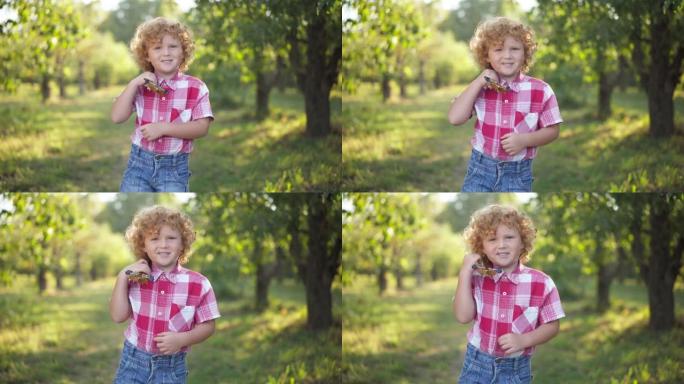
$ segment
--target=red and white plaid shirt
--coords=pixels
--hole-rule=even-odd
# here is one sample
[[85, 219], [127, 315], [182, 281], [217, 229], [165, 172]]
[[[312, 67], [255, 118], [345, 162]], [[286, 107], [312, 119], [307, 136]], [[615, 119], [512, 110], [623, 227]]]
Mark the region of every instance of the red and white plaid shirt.
[[[132, 318], [124, 334], [126, 339], [138, 348], [153, 354], [160, 354], [153, 337], [164, 332], [184, 332], [192, 330], [195, 325], [220, 317], [217, 302], [209, 280], [199, 273], [177, 265], [173, 271], [167, 273], [153, 266], [151, 273], [152, 281], [141, 284], [134, 282], [129, 282], [129, 299], [132, 310]], [[190, 347], [184, 347], [180, 351], [187, 351]]]
[[507, 154], [501, 144], [502, 137], [510, 132], [527, 133], [562, 122], [558, 104], [554, 93], [550, 86], [541, 80], [527, 76], [521, 73], [518, 79], [508, 84], [509, 90], [501, 93], [488, 89], [482, 89], [474, 104], [474, 108], [477, 119], [474, 126], [475, 132], [471, 140], [471, 144], [474, 149], [492, 158], [508, 161], [516, 161], [535, 158], [537, 147], [529, 147], [512, 156]]
[[[469, 343], [482, 351], [494, 356], [504, 356], [504, 352], [497, 341], [499, 337], [509, 333], [522, 334], [530, 332], [543, 324], [565, 317], [558, 292], [552, 279], [542, 272], [520, 264], [512, 273], [501, 272], [492, 277], [485, 277], [473, 271], [471, 286], [476, 305], [475, 321], [467, 336]], [[531, 355], [536, 348], [532, 347], [513, 355]]]
[[206, 117], [213, 117], [209, 99], [209, 91], [206, 85], [200, 80], [194, 77], [183, 74], [179, 72], [170, 80], [162, 80], [159, 85], [168, 91], [166, 95], [159, 95], [143, 86], [139, 87], [133, 103], [137, 115], [135, 124], [136, 128], [131, 137], [133, 143], [148, 151], [160, 154], [167, 154], [188, 153], [193, 150], [192, 139], [183, 139], [167, 136], [163, 136], [153, 141], [149, 141], [143, 137], [140, 128], [145, 125], [159, 122], [184, 123]]

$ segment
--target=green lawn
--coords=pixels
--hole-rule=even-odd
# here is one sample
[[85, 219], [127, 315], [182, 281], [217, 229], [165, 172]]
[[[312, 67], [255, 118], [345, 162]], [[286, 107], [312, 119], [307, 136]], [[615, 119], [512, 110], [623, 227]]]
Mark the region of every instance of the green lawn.
[[[118, 191], [130, 148], [130, 135], [134, 126], [134, 116], [125, 124], [118, 125], [111, 122], [109, 116], [112, 100], [122, 89], [116, 86], [89, 93], [85, 96], [59, 101], [52, 100], [44, 106], [37, 99], [36, 90], [26, 86], [16, 95], [0, 95], [0, 137], [3, 141], [3, 149], [0, 153], [0, 191]], [[191, 172], [190, 187], [191, 192], [248, 191], [330, 191], [339, 189], [339, 165], [341, 161], [341, 139], [339, 133], [340, 97], [333, 98], [332, 106], [335, 133], [324, 139], [314, 139], [304, 135], [305, 119], [303, 97], [292, 89], [280, 94], [276, 89], [271, 96], [272, 116], [260, 123], [253, 119], [252, 105], [248, 102], [243, 108], [231, 109], [212, 108], [216, 119], [211, 126], [209, 135], [196, 141], [190, 161]]]
[[[39, 297], [32, 293], [20, 293], [17, 289], [0, 291], [0, 383], [110, 383], [116, 370], [122, 346], [125, 324], [115, 324], [109, 319], [108, 302], [114, 280], [109, 279], [64, 292]], [[247, 300], [219, 300], [222, 317], [216, 321], [216, 333], [204, 342], [193, 347], [188, 355], [189, 383], [267, 383], [271, 384], [312, 383], [339, 383], [341, 371], [341, 331], [339, 326], [327, 332], [312, 332], [305, 329], [306, 315], [304, 293], [301, 286], [286, 282], [271, 287], [272, 307], [261, 315], [251, 311]], [[336, 306], [340, 301], [339, 290], [335, 296]]]
[[[470, 326], [457, 323], [451, 312], [451, 299], [457, 282], [454, 278], [430, 283], [408, 291], [393, 291], [380, 298], [371, 283], [358, 282], [343, 291], [343, 359], [344, 383], [455, 383], [461, 369], [467, 341], [466, 334]], [[677, 317], [681, 327], [669, 332], [657, 333], [647, 330], [648, 313], [647, 294], [645, 287], [633, 283], [612, 286], [613, 308], [601, 316], [589, 310], [593, 303], [590, 299], [563, 303], [567, 318], [561, 320], [561, 330], [558, 336], [546, 344], [539, 346], [532, 360], [534, 383], [684, 383], [684, 289], [679, 289], [676, 294]]]
[[[423, 96], [418, 96], [414, 89], [406, 101], [396, 98], [382, 104], [377, 87], [363, 86], [357, 94], [343, 96], [342, 121], [343, 127], [342, 189], [348, 191], [459, 191], [462, 184], [471, 150], [469, 143], [474, 123], [473, 119], [459, 127], [450, 126], [446, 117], [452, 97], [459, 94], [463, 86], [452, 87], [429, 92]], [[679, 134], [667, 139], [653, 139], [648, 136], [648, 117], [646, 96], [640, 92], [629, 90], [623, 93], [616, 91], [613, 96], [613, 116], [605, 122], [601, 123], [592, 118], [593, 106], [578, 109], [560, 108], [564, 119], [559, 139], [539, 150], [538, 156], [533, 163], [535, 179], [533, 186], [534, 192], [569, 191], [680, 191], [684, 189], [684, 97], [681, 91], [675, 99], [676, 121]], [[593, 93], [591, 89], [581, 91]]]

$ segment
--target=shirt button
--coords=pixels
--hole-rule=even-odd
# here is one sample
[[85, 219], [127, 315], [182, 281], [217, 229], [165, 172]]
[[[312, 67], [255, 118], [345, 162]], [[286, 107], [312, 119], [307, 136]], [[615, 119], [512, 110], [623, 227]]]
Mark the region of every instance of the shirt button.
[[[161, 316], [162, 314], [162, 312], [158, 312], [158, 316]], [[503, 317], [503, 316], [502, 315], [502, 317]]]
[[505, 317], [503, 314], [499, 317], [502, 319]]
[[[503, 292], [502, 295], [506, 296], [507, 294], [507, 292]], [[162, 293], [163, 295], [163, 290]]]
[[[162, 97], [161, 100], [164, 101], [167, 99], [164, 97]], [[507, 102], [507, 101], [506, 100], [506, 102]]]
[[[162, 289], [161, 294], [164, 294], [166, 292], [163, 290]], [[504, 294], [505, 294], [505, 293], [504, 292]]]
[[508, 103], [508, 102], [507, 98], [505, 101], [504, 99], [504, 103]]
[[503, 124], [507, 124], [508, 123], [506, 119], [505, 121], [504, 119]]
[[162, 121], [165, 119], [162, 117], [159, 119]]

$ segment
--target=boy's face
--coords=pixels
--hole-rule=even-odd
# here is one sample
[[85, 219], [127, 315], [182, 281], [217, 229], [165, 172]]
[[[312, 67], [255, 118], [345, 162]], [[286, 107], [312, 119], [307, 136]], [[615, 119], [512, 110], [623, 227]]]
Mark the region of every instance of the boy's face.
[[518, 231], [503, 224], [497, 226], [496, 232], [483, 238], [483, 247], [487, 257], [494, 265], [503, 268], [507, 273], [512, 271], [516, 268], [520, 256], [523, 250], [523, 245], [522, 240]]
[[515, 79], [518, 75], [524, 62], [524, 44], [519, 40], [510, 36], [507, 36], [502, 44], [490, 46], [488, 50], [488, 59], [491, 66], [499, 75], [503, 79], [509, 81]]
[[152, 233], [145, 235], [144, 248], [146, 253], [151, 260], [158, 268], [168, 272], [174, 268], [183, 249], [182, 239], [179, 231], [167, 225], [162, 225], [159, 229], [158, 233]]
[[175, 37], [166, 33], [160, 41], [153, 42], [147, 49], [147, 58], [154, 68], [156, 73], [163, 76], [173, 76], [178, 69], [183, 59], [183, 50], [180, 41]]

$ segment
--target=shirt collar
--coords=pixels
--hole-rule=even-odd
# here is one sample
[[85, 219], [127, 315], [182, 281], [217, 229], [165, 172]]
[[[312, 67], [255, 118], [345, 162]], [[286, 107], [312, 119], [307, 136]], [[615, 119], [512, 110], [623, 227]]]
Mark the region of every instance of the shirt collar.
[[177, 282], [177, 278], [179, 274], [183, 273], [184, 268], [179, 265], [179, 263], [176, 263], [175, 267], [168, 273], [158, 268], [153, 263], [152, 267], [151, 272], [152, 281], [157, 281], [162, 275], [166, 275], [167, 279], [171, 282], [175, 284]]
[[521, 72], [520, 72], [517, 77], [517, 78], [510, 82], [504, 81], [503, 80], [502, 85], [506, 85], [510, 88], [509, 89], [513, 91], [518, 92], [520, 91], [520, 84], [528, 80], [528, 77]]
[[168, 88], [175, 91], [176, 89], [177, 83], [181, 78], [184, 75], [179, 71], [177, 71], [175, 75], [170, 79], [169, 80], [163, 79], [162, 79], [157, 83], [163, 88]]
[[497, 274], [492, 277], [495, 282], [499, 282], [503, 276], [507, 276], [508, 280], [517, 285], [519, 282], [520, 275], [522, 275], [526, 268], [522, 263], [518, 262], [517, 266], [512, 272], [508, 273], [503, 271]]

